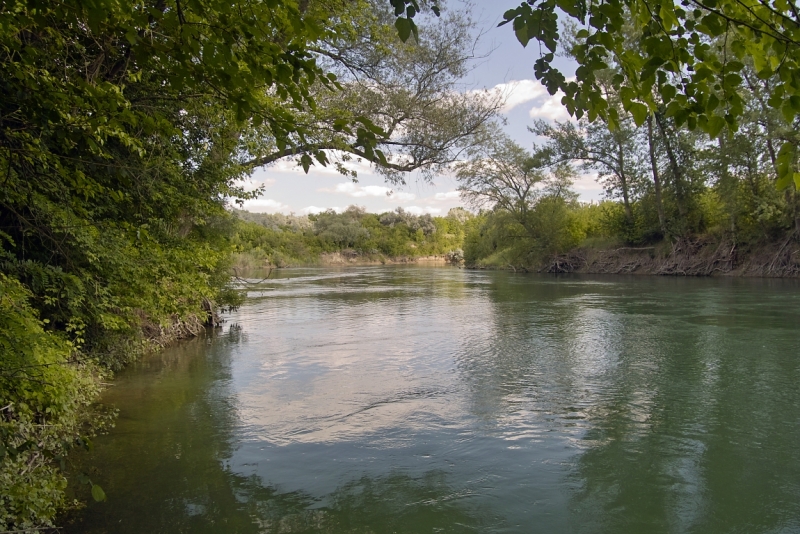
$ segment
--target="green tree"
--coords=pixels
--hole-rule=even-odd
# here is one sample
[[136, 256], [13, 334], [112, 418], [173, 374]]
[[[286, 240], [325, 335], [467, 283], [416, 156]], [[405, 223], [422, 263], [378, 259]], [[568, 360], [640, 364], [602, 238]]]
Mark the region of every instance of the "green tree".
[[[282, 145], [267, 124], [243, 132], [244, 147], [251, 158], [244, 164], [254, 168], [295, 156], [306, 171], [313, 162], [312, 155], [322, 164], [327, 164], [329, 155], [342, 174], [353, 175], [342, 164], [354, 157], [365, 159], [391, 182], [402, 183], [407, 172], [417, 171], [428, 181], [457, 159], [464, 150], [475, 143], [487, 126], [496, 119], [502, 100], [489, 92], [460, 91], [458, 85], [470, 69], [474, 54], [474, 24], [466, 11], [448, 10], [439, 18], [426, 17], [417, 29], [417, 38], [403, 42], [398, 37], [392, 14], [384, 0], [363, 0], [344, 4], [337, 11], [337, 19], [349, 22], [343, 30], [326, 35], [311, 47], [322, 68], [336, 76], [336, 85], [318, 82], [309, 87], [316, 105], [300, 117], [304, 130], [294, 137], [291, 145]], [[372, 134], [372, 145], [364, 147], [362, 136]], [[364, 125], [354, 131], [345, 125], [360, 122]]]
[[[0, 11], [0, 268], [4, 311], [0, 368], [4, 370], [45, 365], [60, 369], [43, 382], [14, 375], [0, 382], [1, 433], [0, 450], [26, 453], [0, 458], [0, 496], [15, 498], [13, 505], [4, 500], [0, 530], [35, 528], [50, 523], [62, 497], [63, 480], [56, 457], [80, 440], [81, 418], [87, 416], [97, 369], [118, 368], [143, 349], [143, 331], [157, 343], [197, 331], [215, 306], [237, 304], [228, 270], [237, 224], [226, 211], [227, 204], [254, 196], [237, 185], [252, 169], [252, 159], [274, 153], [296, 155], [304, 166], [327, 161], [326, 148], [343, 148], [388, 168], [400, 161], [379, 151], [404, 136], [373, 121], [401, 105], [365, 107], [372, 119], [358, 110], [378, 94], [356, 89], [356, 78], [338, 80], [333, 65], [342, 73], [347, 65], [326, 54], [342, 43], [356, 44], [365, 52], [372, 28], [381, 47], [374, 57], [404, 57], [390, 68], [410, 68], [420, 61], [420, 80], [426, 80], [423, 64], [445, 66], [429, 90], [407, 92], [414, 120], [428, 113], [451, 128], [437, 138], [435, 129], [405, 144], [409, 158], [431, 169], [448, 160], [494, 114], [491, 102], [452, 99], [452, 110], [434, 104], [468, 61], [462, 52], [464, 31], [440, 26], [440, 33], [419, 32], [420, 44], [401, 45], [386, 33], [386, 16], [364, 28], [375, 4], [371, 2], [276, 0], [260, 3], [214, 0], [64, 0], [8, 0]], [[453, 66], [425, 55], [433, 50], [431, 42], [452, 54]], [[45, 439], [30, 436], [29, 425], [47, 423], [54, 433]], [[257, 238], [285, 245], [290, 242], [269, 231]], [[316, 236], [308, 240], [310, 252], [323, 248]], [[458, 109], [474, 121], [455, 122]], [[319, 144], [320, 139], [334, 139], [333, 146]]]
[[611, 198], [621, 198], [623, 205], [627, 224], [632, 227], [634, 223], [634, 216], [632, 206], [636, 189], [640, 186], [642, 179], [641, 155], [638, 151], [637, 129], [632, 121], [622, 119], [617, 128], [610, 130], [605, 122], [599, 121], [591, 123], [582, 119], [579, 123], [568, 122], [551, 124], [542, 120], [536, 120], [530, 131], [549, 140], [545, 149], [550, 151], [554, 160], [562, 162], [577, 162], [584, 171], [597, 171], [599, 181], [604, 185], [607, 195]]
[[465, 258], [469, 261], [476, 259], [476, 251], [482, 249], [484, 254], [489, 250], [505, 251], [500, 264], [529, 265], [544, 256], [559, 252], [577, 244], [570, 219], [569, 207], [576, 202], [577, 196], [571, 189], [574, 171], [568, 164], [560, 163], [548, 168], [550, 151], [528, 152], [505, 136], [491, 136], [480, 149], [470, 152], [470, 158], [456, 167], [456, 174], [462, 199], [475, 209], [489, 209], [491, 213], [479, 228], [479, 232], [493, 242], [490, 248], [479, 243], [485, 239], [466, 238]]
[[[691, 130], [698, 128], [715, 138], [724, 127], [735, 129], [746, 108], [741, 91], [746, 81], [743, 75], [745, 65], [752, 62], [755, 78], [762, 80], [772, 79], [768, 102], [772, 109], [779, 110], [788, 124], [792, 124], [800, 113], [800, 84], [796, 81], [800, 72], [800, 16], [794, 3], [781, 0], [756, 0], [749, 2], [734, 0], [684, 0], [679, 3], [668, 0], [543, 0], [527, 2], [505, 13], [503, 24], [510, 23], [523, 46], [535, 39], [548, 50], [535, 61], [534, 72], [553, 95], [560, 89], [565, 95], [562, 101], [570, 112], [580, 119], [585, 113], [592, 122], [598, 117], [605, 118], [613, 129], [620, 123], [620, 113], [607, 100], [599, 73], [612, 66], [620, 70], [613, 80], [624, 110], [631, 115], [638, 126], [644, 125], [648, 115], [663, 107], [665, 115]], [[581, 27], [576, 36], [581, 42], [570, 50], [578, 64], [573, 80], [553, 66], [559, 35], [557, 9]], [[776, 157], [779, 187], [785, 187], [793, 181], [800, 188], [800, 175], [797, 171], [797, 141], [784, 140]]]
[[314, 231], [321, 239], [329, 241], [333, 243], [340, 248], [348, 248], [353, 247], [360, 241], [367, 239], [370, 232], [361, 225], [361, 220], [366, 214], [365, 209], [357, 206], [349, 206], [343, 213], [339, 214], [332, 210], [328, 210], [315, 216], [314, 225]]

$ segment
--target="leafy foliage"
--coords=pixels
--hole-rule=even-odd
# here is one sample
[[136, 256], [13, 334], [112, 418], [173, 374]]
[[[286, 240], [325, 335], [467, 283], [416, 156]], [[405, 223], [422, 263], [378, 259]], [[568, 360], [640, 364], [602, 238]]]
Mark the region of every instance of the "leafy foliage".
[[27, 528], [48, 524], [62, 502], [66, 481], [58, 466], [72, 447], [89, 443], [86, 408], [94, 399], [98, 386], [92, 375], [94, 371], [92, 364], [78, 359], [74, 345], [63, 336], [53, 335], [45, 330], [48, 325], [29, 304], [30, 292], [18, 281], [0, 273], [0, 350], [2, 365], [0, 372], [0, 466], [0, 529]]
[[[610, 68], [617, 69], [610, 81], [625, 113], [630, 115], [637, 126], [642, 126], [650, 115], [660, 110], [678, 126], [685, 126], [691, 131], [699, 129], [715, 139], [723, 129], [735, 130], [746, 111], [746, 101], [741, 91], [755, 80], [770, 81], [767, 105], [780, 113], [787, 124], [794, 125], [800, 112], [800, 16], [795, 5], [784, 0], [756, 0], [749, 2], [734, 0], [586, 0], [532, 0], [506, 12], [502, 24], [510, 24], [523, 47], [535, 39], [548, 50], [535, 61], [534, 72], [552, 94], [562, 90], [565, 107], [578, 119], [586, 113], [590, 122], [602, 117], [613, 130], [618, 127], [622, 117], [616, 106], [610, 105], [601, 74]], [[573, 80], [553, 66], [560, 39], [556, 8], [578, 26], [575, 45], [568, 51], [579, 64]], [[786, 139], [778, 152], [778, 185], [783, 188], [793, 181], [800, 188], [800, 176], [797, 172], [797, 139]]]
[[570, 165], [559, 162], [551, 165], [551, 151], [528, 152], [506, 137], [499, 135], [490, 140], [468, 160], [457, 167], [461, 196], [474, 208], [487, 208], [491, 210], [483, 213], [483, 224], [474, 227], [465, 244], [465, 259], [468, 264], [476, 264], [482, 259], [500, 266], [528, 266], [546, 257], [577, 245], [583, 237], [575, 226], [571, 210], [577, 207], [577, 197], [571, 189], [574, 172]]
[[[304, 131], [292, 136], [293, 144], [281, 145], [269, 125], [249, 125], [241, 131], [245, 165], [252, 167], [268, 165], [283, 158], [294, 157], [307, 173], [311, 165], [333, 163], [344, 175], [355, 176], [344, 164], [354, 158], [366, 159], [391, 182], [402, 183], [404, 174], [416, 170], [424, 179], [430, 179], [458, 158], [464, 149], [475, 144], [496, 118], [501, 102], [499, 97], [488, 92], [462, 91], [458, 85], [470, 69], [474, 54], [474, 24], [468, 13], [453, 10], [443, 13], [441, 18], [422, 17], [415, 40], [404, 42], [400, 40], [392, 23], [394, 19], [384, 0], [362, 0], [344, 3], [337, 11], [337, 20], [342, 21], [340, 30], [326, 36], [312, 47], [321, 67], [336, 77], [336, 87], [319, 81], [308, 87], [316, 105], [298, 116]], [[364, 136], [371, 136], [373, 145], [363, 145]]]
[[[237, 217], [244, 219], [238, 226], [234, 241], [238, 251], [237, 268], [248, 269], [264, 267], [267, 263], [278, 266], [319, 263], [322, 253], [343, 252], [373, 260], [436, 255], [443, 255], [461, 248], [467, 222], [474, 216], [462, 209], [454, 209], [445, 217], [415, 216], [398, 207], [397, 211], [380, 214], [372, 214], [357, 206], [350, 206], [341, 214], [331, 210], [307, 217], [264, 215], [237, 211]], [[286, 222], [275, 227], [275, 219]]]
[[[229, 203], [257, 195], [238, 186], [263, 156], [296, 157], [307, 170], [313, 161], [327, 163], [327, 148], [346, 149], [375, 163], [392, 166], [377, 143], [401, 137], [373, 121], [387, 110], [412, 110], [412, 120], [418, 120], [427, 105], [428, 117], [450, 126], [447, 134], [434, 139], [432, 133], [405, 142], [409, 153], [420, 154], [411, 167], [443, 165], [494, 112], [492, 102], [475, 100], [432, 106], [460, 74], [469, 58], [462, 52], [467, 24], [451, 31], [419, 32], [419, 44], [399, 46], [390, 18], [373, 18], [372, 2], [271, 0], [257, 5], [244, 1], [174, 0], [8, 0], [0, 11], [0, 276], [2, 307], [0, 405], [3, 453], [0, 457], [0, 530], [47, 526], [63, 501], [64, 479], [58, 459], [99, 420], [86, 408], [97, 391], [97, 373], [119, 368], [144, 348], [143, 331], [160, 338], [178, 325], [200, 325], [211, 308], [236, 304], [241, 297], [228, 285], [232, 238], [238, 226], [226, 210]], [[393, 68], [421, 64], [417, 80], [443, 63], [430, 51], [459, 52], [457, 60], [425, 91], [409, 92], [398, 78], [377, 71], [362, 79], [336, 79], [367, 48], [372, 36], [378, 44], [374, 58], [399, 58]], [[395, 84], [395, 100], [367, 87], [378, 75]], [[103, 499], [102, 487], [89, 480], [94, 498]], [[460, 112], [473, 112], [472, 121], [458, 122]], [[357, 110], [371, 98], [370, 117]], [[332, 57], [354, 44], [352, 56]], [[434, 148], [425, 154], [416, 150], [424, 144]]]

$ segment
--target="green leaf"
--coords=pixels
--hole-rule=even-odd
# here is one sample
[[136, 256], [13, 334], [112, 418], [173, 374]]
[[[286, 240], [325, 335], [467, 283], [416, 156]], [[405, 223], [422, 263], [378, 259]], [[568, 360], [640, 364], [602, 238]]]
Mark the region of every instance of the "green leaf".
[[786, 100], [781, 107], [781, 111], [784, 119], [788, 124], [792, 124], [796, 116], [796, 112], [792, 105], [790, 100]]
[[637, 127], [643, 125], [646, 120], [649, 113], [648, 107], [644, 104], [636, 102], [632, 102], [629, 107], [629, 111], [633, 117]]
[[521, 21], [521, 19], [517, 19], [515, 22], [515, 35], [524, 48], [525, 48], [530, 40], [527, 25], [523, 24], [517, 24], [517, 21]]
[[784, 190], [789, 186], [793, 179], [795, 173], [787, 173], [785, 174], [779, 174], [775, 184], [776, 189], [780, 190]]
[[627, 86], [625, 86], [620, 89], [619, 94], [623, 102], [628, 102], [636, 97], [636, 93], [634, 89]]
[[501, 26], [516, 19], [516, 17], [520, 14], [522, 9], [525, 8], [529, 9], [528, 6], [523, 5], [523, 7], [506, 10], [503, 15], [504, 19], [498, 26]]
[[101, 502], [106, 500], [106, 495], [103, 489], [98, 484], [93, 484], [91, 489], [91, 493], [93, 498], [96, 502]]
[[665, 103], [669, 103], [675, 96], [677, 91], [673, 85], [664, 85], [661, 89], [661, 94], [663, 98]]
[[313, 163], [312, 158], [308, 154], [304, 154], [301, 158], [301, 164], [306, 174], [309, 172], [310, 167]]
[[725, 118], [717, 115], [713, 115], [708, 119], [707, 126], [707, 131], [710, 137], [716, 138], [726, 124]]
[[405, 18], [397, 18], [395, 22], [395, 26], [398, 32], [398, 35], [402, 42], [406, 42], [410, 36], [412, 32], [412, 20]]
[[718, 98], [714, 95], [713, 94], [709, 97], [708, 102], [706, 107], [707, 111], [711, 112], [717, 108], [720, 102]]

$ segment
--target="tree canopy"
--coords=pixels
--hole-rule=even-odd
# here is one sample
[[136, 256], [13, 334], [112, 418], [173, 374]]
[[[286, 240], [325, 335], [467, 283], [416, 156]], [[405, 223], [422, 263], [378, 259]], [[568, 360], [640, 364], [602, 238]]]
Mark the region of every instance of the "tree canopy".
[[[540, 44], [540, 56], [534, 64], [535, 75], [553, 95], [558, 91], [565, 93], [562, 101], [571, 114], [579, 118], [586, 114], [592, 123], [598, 117], [605, 119], [611, 128], [619, 126], [619, 111], [609, 104], [599, 73], [610, 68], [617, 69], [612, 81], [625, 112], [630, 113], [638, 127], [645, 123], [648, 115], [661, 109], [680, 126], [701, 130], [716, 138], [724, 128], [735, 130], [746, 107], [740, 89], [752, 82], [743, 75], [744, 66], [750, 66], [756, 79], [770, 82], [767, 100], [771, 108], [779, 110], [787, 123], [794, 124], [800, 112], [800, 15], [794, 2], [787, 0], [587, 0], [530, 0], [504, 14], [504, 24], [510, 24], [523, 47], [533, 40]], [[577, 26], [576, 42], [569, 52], [578, 63], [574, 78], [563, 73], [554, 65], [560, 35], [558, 12]], [[800, 175], [797, 171], [797, 138], [785, 139], [779, 151], [778, 187], [786, 187], [792, 180], [800, 188]]]
[[[429, 179], [459, 158], [463, 151], [476, 143], [489, 123], [496, 119], [502, 97], [488, 92], [466, 91], [459, 84], [469, 70], [474, 54], [474, 25], [465, 11], [448, 11], [441, 14], [441, 18], [425, 17], [417, 29], [417, 38], [401, 42], [393, 25], [394, 18], [383, 0], [347, 3], [338, 14], [339, 18], [352, 22], [345, 29], [321, 39], [310, 47], [322, 69], [336, 76], [337, 85], [315, 83], [309, 89], [317, 105], [299, 117], [304, 129], [303, 136], [296, 135], [292, 144], [282, 148], [268, 126], [251, 128], [242, 133], [248, 140], [243, 147], [251, 157], [244, 165], [253, 167], [267, 165], [280, 159], [297, 155], [307, 171], [314, 155], [324, 165], [332, 153], [345, 161], [353, 157], [363, 158], [374, 164], [379, 172], [392, 182], [402, 182], [405, 172], [420, 171], [423, 177]], [[346, 125], [368, 120], [371, 145], [367, 146]], [[340, 161], [334, 162], [343, 174], [350, 174]]]

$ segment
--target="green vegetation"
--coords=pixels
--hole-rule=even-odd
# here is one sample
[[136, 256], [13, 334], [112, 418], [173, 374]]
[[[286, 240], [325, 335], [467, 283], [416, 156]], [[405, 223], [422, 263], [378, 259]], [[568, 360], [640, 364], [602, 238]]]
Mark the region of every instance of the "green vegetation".
[[[580, 92], [596, 86], [603, 100], [585, 100], [578, 109], [569, 92], [563, 101], [580, 119], [554, 125], [538, 119], [530, 128], [541, 143], [529, 153], [499, 135], [471, 149], [469, 161], [458, 165], [462, 194], [475, 208], [490, 208], [477, 234], [468, 235], [465, 250], [468, 263], [536, 267], [575, 247], [592, 243], [615, 244], [620, 247], [654, 245], [674, 251], [711, 243], [727, 251], [721, 269], [730, 270], [736, 262], [737, 250], [748, 251], [766, 243], [781, 243], [761, 274], [790, 274], [800, 271], [786, 244], [800, 237], [800, 197], [797, 183], [786, 179], [788, 172], [797, 174], [798, 118], [781, 103], [788, 71], [776, 65], [768, 68], [748, 60], [734, 69], [745, 85], [736, 85], [735, 99], [722, 86], [706, 87], [706, 97], [726, 113], [737, 129], [713, 128], [711, 138], [694, 127], [712, 120], [698, 108], [687, 116], [672, 99], [652, 100], [638, 114], [631, 105], [631, 90], [625, 83], [643, 83], [643, 74], [630, 68], [628, 63], [635, 54], [649, 54], [654, 35], [636, 33], [642, 29], [624, 26], [617, 37], [625, 37], [629, 52], [592, 67], [590, 77], [580, 81]], [[578, 170], [596, 174], [609, 200], [598, 206], [580, 205], [569, 195], [569, 184]], [[737, 56], [734, 49], [740, 37], [733, 24], [706, 42], [704, 61], [724, 62]], [[601, 32], [589, 35], [585, 30], [567, 27], [566, 53], [582, 64], [588, 43], [595, 43]], [[657, 71], [659, 80], [673, 76], [668, 68]], [[681, 83], [692, 85], [691, 76]], [[634, 6], [625, 14], [634, 16]], [[705, 71], [711, 84], [713, 74]], [[579, 91], [571, 81], [570, 90]], [[654, 77], [656, 70], [645, 70]], [[669, 92], [662, 83], [659, 90]]]
[[442, 256], [460, 251], [469, 222], [474, 216], [462, 208], [453, 208], [446, 217], [418, 216], [405, 212], [402, 208], [382, 214], [372, 214], [357, 206], [350, 206], [340, 214], [331, 210], [315, 215], [304, 216], [256, 214], [243, 211], [235, 212], [239, 220], [232, 242], [237, 250], [234, 266], [239, 273], [270, 266], [316, 265], [323, 261], [322, 254], [339, 253], [354, 261], [382, 262], [436, 255]]
[[[230, 203], [255, 196], [237, 185], [255, 168], [288, 157], [303, 167], [331, 162], [347, 174], [341, 162], [351, 156], [368, 160], [394, 181], [402, 181], [402, 172], [415, 170], [427, 176], [451, 162], [495, 116], [499, 101], [480, 94], [460, 94], [452, 88], [465, 72], [471, 56], [471, 21], [455, 11], [417, 25], [418, 41], [400, 42], [389, 5], [386, 1], [259, 1], [8, 0], [0, 11], [0, 398], [0, 531], [34, 529], [52, 524], [54, 514], [64, 506], [65, 458], [71, 448], [85, 446], [107, 419], [91, 407], [101, 379], [149, 347], [198, 332], [215, 309], [237, 305], [241, 297], [229, 285], [231, 260], [240, 228], [227, 209]], [[98, 500], [104, 491], [85, 477], [78, 477]], [[326, 248], [340, 229], [332, 225], [319, 241]], [[341, 160], [329, 162], [329, 149], [337, 149]]]
[[[475, 208], [484, 208], [467, 235], [464, 248], [467, 264], [534, 269], [577, 247], [639, 247], [656, 245], [668, 253], [692, 243], [707, 243], [728, 251], [722, 271], [733, 269], [737, 251], [747, 252], [766, 244], [782, 243], [764, 274], [789, 274], [799, 269], [786, 245], [800, 236], [800, 196], [792, 183], [782, 191], [775, 187], [779, 174], [774, 146], [787, 127], [765, 109], [756, 94], [746, 95], [750, 113], [741, 119], [740, 131], [711, 141], [704, 136], [681, 129], [670, 119], [659, 114], [639, 128], [628, 118], [615, 130], [585, 121], [549, 124], [538, 120], [531, 129], [545, 141], [530, 153], [508, 140], [495, 141], [458, 168], [462, 196]], [[608, 200], [596, 205], [578, 203], [570, 187], [578, 169], [596, 173]]]
[[[458, 90], [471, 58], [473, 25], [467, 14], [451, 11], [426, 15], [415, 0], [186, 0], [6, 0], [0, 16], [0, 530], [25, 530], [50, 525], [64, 498], [66, 453], [76, 446], [88, 446], [91, 435], [108, 421], [91, 407], [101, 377], [124, 365], [147, 347], [197, 332], [218, 307], [236, 306], [242, 297], [229, 285], [230, 263], [312, 263], [324, 252], [348, 251], [373, 257], [418, 256], [451, 252], [463, 241], [470, 262], [524, 267], [592, 239], [638, 244], [712, 234], [735, 244], [792, 237], [800, 228], [797, 117], [800, 110], [799, 23], [794, 4], [780, 1], [686, 0], [681, 8], [673, 2], [544, 0], [506, 13], [523, 45], [535, 37], [554, 53], [558, 37], [554, 6], [589, 27], [571, 28], [566, 51], [581, 65], [574, 82], [553, 68], [551, 52], [537, 60], [535, 73], [553, 93], [560, 88], [578, 124], [533, 125], [546, 142], [529, 153], [504, 140], [493, 127], [501, 101], [486, 93]], [[230, 216], [229, 204], [257, 195], [238, 186], [253, 169], [289, 157], [302, 167], [330, 164], [351, 177], [344, 165], [351, 157], [370, 161], [390, 182], [401, 183], [409, 170], [428, 178], [456, 165], [465, 198], [484, 211], [479, 216], [415, 217], [401, 211], [376, 216], [355, 208], [308, 217], [250, 221]], [[568, 188], [577, 166], [598, 172], [612, 201], [598, 206], [580, 205]], [[82, 477], [96, 499], [104, 498], [101, 487]]]
[[[564, 95], [563, 102], [571, 114], [580, 119], [585, 114], [592, 123], [598, 117], [615, 129], [629, 115], [639, 128], [654, 114], [660, 114], [692, 132], [699, 130], [716, 139], [723, 129], [734, 131], [746, 122], [749, 111], [746, 95], [758, 87], [763, 91], [763, 104], [790, 124], [795, 123], [800, 111], [800, 14], [795, 3], [783, 0], [594, 0], [542, 0], [525, 2], [505, 14], [503, 24], [510, 23], [522, 46], [535, 39], [548, 50], [535, 61], [534, 73], [553, 95], [560, 89]], [[797, 171], [798, 141], [796, 134], [790, 134], [777, 145], [777, 183], [782, 189], [792, 182], [800, 188], [800, 175]], [[556, 8], [561, 12], [561, 29], [567, 28], [566, 49], [579, 65], [574, 78], [566, 76], [553, 65], [558, 43], [562, 40]], [[605, 76], [609, 68], [614, 69], [612, 76]]]

